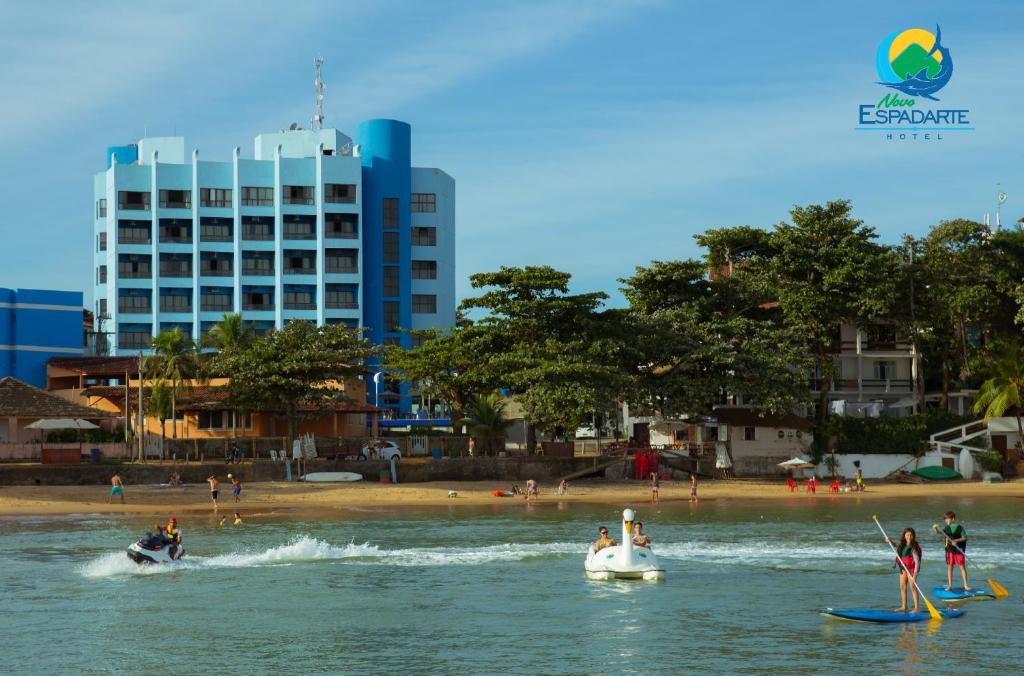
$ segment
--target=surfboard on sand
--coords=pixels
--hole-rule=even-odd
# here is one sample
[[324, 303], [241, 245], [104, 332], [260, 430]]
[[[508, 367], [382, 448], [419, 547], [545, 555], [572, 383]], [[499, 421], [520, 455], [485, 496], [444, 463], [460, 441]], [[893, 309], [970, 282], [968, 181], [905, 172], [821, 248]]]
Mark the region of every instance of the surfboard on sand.
[[[860, 609], [837, 609], [827, 608], [822, 614], [827, 616], [854, 621], [880, 623], [898, 623], [917, 622], [931, 619], [929, 613], [925, 611], [919, 612], [900, 612], [888, 610], [864, 608]], [[956, 618], [964, 614], [963, 609], [943, 609], [939, 611], [944, 618]]]
[[363, 475], [350, 472], [317, 472], [304, 475], [301, 479], [307, 482], [350, 482], [363, 480]]

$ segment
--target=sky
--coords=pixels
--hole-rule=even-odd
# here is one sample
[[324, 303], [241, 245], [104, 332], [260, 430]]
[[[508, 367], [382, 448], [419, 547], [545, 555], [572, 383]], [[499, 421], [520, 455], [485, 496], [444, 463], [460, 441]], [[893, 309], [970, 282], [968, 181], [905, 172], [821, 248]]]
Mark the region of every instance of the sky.
[[[199, 147], [201, 159], [227, 161], [234, 145], [250, 158], [255, 134], [308, 123], [314, 111], [313, 57], [325, 56], [326, 125], [353, 135], [358, 122], [376, 116], [412, 123], [414, 165], [441, 168], [456, 178], [457, 298], [473, 294], [467, 276], [507, 265], [549, 265], [572, 273], [574, 291], [608, 291], [611, 305], [622, 304], [618, 279], [651, 262], [701, 256], [692, 236], [708, 228], [746, 224], [767, 227], [786, 220], [793, 205], [852, 199], [855, 216], [876, 228], [883, 242], [897, 242], [903, 233], [921, 235], [940, 220], [994, 213], [996, 191], [1005, 190], [1004, 224], [1024, 216], [1024, 171], [1020, 117], [1024, 104], [1024, 75], [1017, 64], [1024, 35], [1024, 3], [1010, 2], [674, 2], [657, 0], [516, 2], [303, 1], [273, 2], [137, 3], [0, 4], [0, 44], [5, 45], [5, 64], [0, 70], [0, 193], [8, 211], [0, 222], [0, 287], [81, 290], [92, 305], [92, 176], [104, 168], [104, 149], [150, 136], [185, 135], [186, 151]], [[858, 104], [876, 103], [886, 91], [876, 83], [875, 51], [885, 36], [902, 29], [939, 25], [956, 67], [936, 106], [968, 109], [976, 132], [948, 133], [942, 141], [886, 141], [880, 133], [856, 132]]]

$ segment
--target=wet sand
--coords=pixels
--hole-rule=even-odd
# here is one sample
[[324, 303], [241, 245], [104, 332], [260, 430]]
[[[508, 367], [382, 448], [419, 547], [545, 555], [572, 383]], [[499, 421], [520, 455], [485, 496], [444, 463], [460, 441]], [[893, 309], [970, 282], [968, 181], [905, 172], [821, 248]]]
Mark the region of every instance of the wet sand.
[[[440, 482], [388, 485], [363, 481], [345, 484], [313, 484], [278, 482], [257, 482], [244, 484], [241, 503], [234, 503], [229, 486], [222, 483], [219, 499], [220, 513], [229, 515], [233, 512], [331, 517], [342, 511], [362, 508], [510, 504], [523, 503], [524, 497], [497, 497], [492, 494], [495, 489], [507, 490], [512, 487], [494, 482]], [[104, 513], [133, 515], [177, 513], [208, 514], [213, 511], [208, 488], [204, 484], [175, 488], [129, 484], [125, 489], [126, 504], [105, 502], [110, 488], [98, 486], [0, 486], [0, 516], [21, 515], [53, 515], [83, 513]], [[897, 498], [972, 497], [1024, 498], [1024, 480], [992, 484], [977, 482], [934, 483], [926, 484], [868, 483], [865, 492], [830, 494], [825, 484], [814, 494], [808, 494], [801, 488], [791, 494], [782, 481], [741, 480], [703, 481], [697, 490], [700, 500], [880, 500]], [[538, 503], [572, 502], [623, 505], [650, 504], [651, 496], [649, 485], [641, 482], [591, 480], [572, 483], [568, 495], [556, 495], [555, 486], [542, 485]], [[659, 498], [663, 502], [684, 502], [689, 500], [690, 482], [662, 481]], [[449, 490], [457, 490], [457, 498], [448, 497]]]

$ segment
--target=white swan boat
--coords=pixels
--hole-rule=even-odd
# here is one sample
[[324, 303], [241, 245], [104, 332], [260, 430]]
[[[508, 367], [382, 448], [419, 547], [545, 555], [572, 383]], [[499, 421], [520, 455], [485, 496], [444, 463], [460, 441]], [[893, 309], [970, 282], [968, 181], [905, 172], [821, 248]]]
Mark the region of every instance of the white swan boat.
[[649, 548], [633, 546], [632, 533], [634, 514], [631, 509], [625, 509], [623, 513], [622, 530], [622, 538], [619, 545], [604, 548], [595, 553], [593, 546], [589, 548], [585, 566], [587, 578], [595, 580], [630, 579], [640, 579], [652, 581], [663, 580], [665, 575], [655, 555]]

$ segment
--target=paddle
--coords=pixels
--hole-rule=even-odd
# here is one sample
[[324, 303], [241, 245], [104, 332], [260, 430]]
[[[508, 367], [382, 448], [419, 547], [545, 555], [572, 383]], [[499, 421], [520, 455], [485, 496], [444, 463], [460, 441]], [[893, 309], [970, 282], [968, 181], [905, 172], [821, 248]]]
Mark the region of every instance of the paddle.
[[[989, 578], [987, 581], [991, 588], [994, 595], [998, 598], [1004, 598], [1009, 596], [1008, 590], [993, 579]], [[936, 526], [933, 525], [933, 530], [964, 557], [965, 565], [968, 561], [965, 552], [959, 547]], [[978, 568], [973, 563], [971, 564], [976, 569]]]
[[910, 580], [914, 585], [925, 604], [932, 619], [938, 621], [942, 621], [942, 616], [935, 607], [928, 599], [918, 584], [914, 575], [912, 575], [906, 565], [902, 560], [877, 518], [877, 515], [872, 515], [873, 520], [879, 528], [898, 561]]

